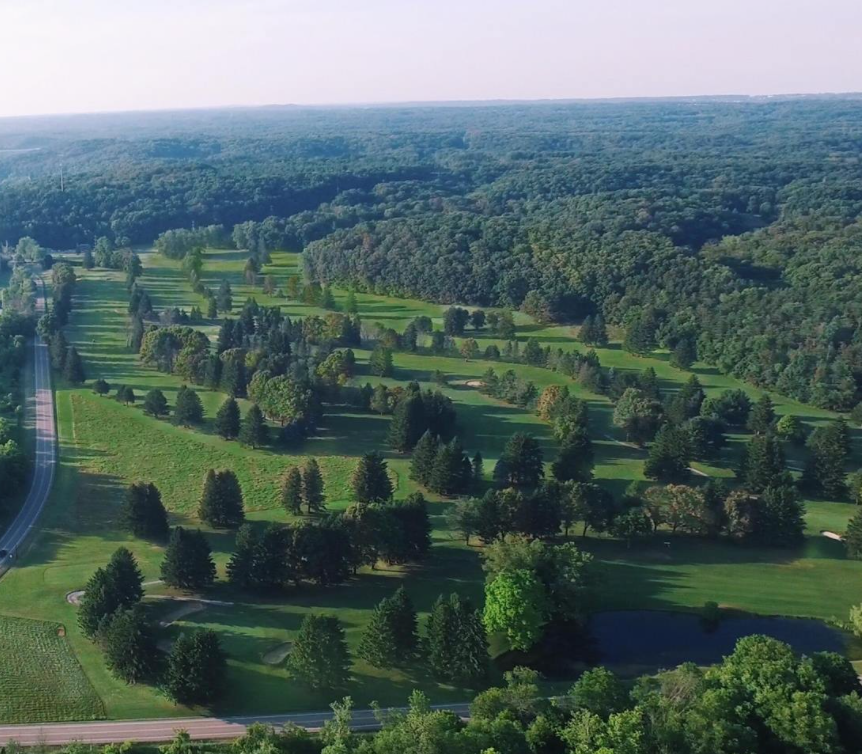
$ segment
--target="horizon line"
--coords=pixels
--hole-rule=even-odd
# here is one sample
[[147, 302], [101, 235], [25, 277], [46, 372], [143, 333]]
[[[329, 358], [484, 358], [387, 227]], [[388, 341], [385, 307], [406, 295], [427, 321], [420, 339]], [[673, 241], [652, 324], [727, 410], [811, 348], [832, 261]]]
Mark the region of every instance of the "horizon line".
[[862, 90], [838, 92], [797, 92], [746, 94], [642, 95], [624, 96], [551, 98], [434, 99], [424, 100], [394, 100], [317, 103], [294, 103], [238, 104], [206, 105], [182, 107], [161, 107], [130, 109], [53, 112], [42, 112], [8, 115], [0, 115], [0, 121], [144, 114], [162, 114], [186, 112], [213, 112], [234, 110], [272, 110], [281, 109], [306, 110], [383, 109], [401, 107], [417, 108], [438, 107], [461, 107], [523, 105], [647, 102], [723, 100], [736, 101], [798, 99], [862, 99]]

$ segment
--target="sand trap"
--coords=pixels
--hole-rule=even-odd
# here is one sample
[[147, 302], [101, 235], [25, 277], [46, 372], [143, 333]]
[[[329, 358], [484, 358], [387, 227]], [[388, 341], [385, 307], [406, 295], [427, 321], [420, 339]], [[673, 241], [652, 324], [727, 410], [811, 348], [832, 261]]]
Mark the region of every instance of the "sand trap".
[[286, 642], [279, 645], [262, 656], [262, 659], [265, 664], [272, 665], [280, 664], [287, 656], [290, 652], [292, 648], [292, 642]]
[[825, 537], [841, 542], [844, 539], [840, 535], [834, 532], [824, 530], [820, 532]]
[[469, 380], [464, 383], [468, 387], [475, 388], [479, 388], [483, 386], [483, 382], [480, 380]]
[[187, 616], [204, 610], [206, 606], [199, 602], [186, 602], [159, 622], [160, 627], [165, 628]]
[[84, 594], [84, 590], [76, 590], [66, 594], [66, 601], [70, 604], [78, 606], [79, 605]]

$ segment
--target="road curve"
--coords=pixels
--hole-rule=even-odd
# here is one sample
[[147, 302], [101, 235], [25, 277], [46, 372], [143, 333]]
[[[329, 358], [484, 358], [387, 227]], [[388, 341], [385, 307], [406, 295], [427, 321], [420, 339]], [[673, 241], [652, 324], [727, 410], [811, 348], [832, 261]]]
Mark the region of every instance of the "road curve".
[[[34, 466], [30, 490], [18, 515], [0, 538], [0, 550], [8, 552], [0, 561], [0, 576], [16, 563], [21, 547], [36, 524], [45, 506], [54, 478], [56, 463], [56, 429], [48, 347], [37, 333], [34, 338], [35, 429], [36, 435]], [[41, 296], [37, 298], [36, 313], [44, 312], [46, 307], [44, 282], [39, 278]]]
[[[324, 722], [332, 717], [332, 711], [293, 714], [215, 718], [211, 717], [171, 718], [159, 720], [144, 720], [0, 726], [0, 745], [6, 745], [12, 740], [22, 745], [59, 746], [75, 742], [91, 744], [121, 743], [126, 741], [143, 742], [162, 742], [170, 740], [178, 730], [186, 730], [194, 740], [234, 739], [242, 735], [249, 724], [259, 722], [278, 727], [291, 723], [312, 731], [321, 729]], [[371, 730], [381, 727], [373, 710], [354, 710], [351, 727], [354, 731]], [[469, 715], [469, 706], [465, 704], [437, 705], [434, 709], [448, 709], [465, 718]], [[388, 708], [383, 712], [404, 711], [406, 708]]]

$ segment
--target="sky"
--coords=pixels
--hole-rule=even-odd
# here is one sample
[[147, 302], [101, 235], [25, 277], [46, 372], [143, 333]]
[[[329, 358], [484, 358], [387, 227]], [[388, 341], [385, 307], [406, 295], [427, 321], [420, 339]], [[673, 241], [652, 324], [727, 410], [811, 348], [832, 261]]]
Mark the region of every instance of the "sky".
[[510, 99], [546, 99], [837, 92], [862, 91], [862, 0], [0, 0], [0, 116], [36, 114], [279, 104], [317, 104]]

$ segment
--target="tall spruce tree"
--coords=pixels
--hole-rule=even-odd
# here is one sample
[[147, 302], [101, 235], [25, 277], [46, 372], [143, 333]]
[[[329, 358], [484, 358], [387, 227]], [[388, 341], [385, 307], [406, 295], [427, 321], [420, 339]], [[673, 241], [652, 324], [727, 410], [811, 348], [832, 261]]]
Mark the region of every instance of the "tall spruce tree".
[[195, 391], [183, 385], [178, 392], [176, 397], [174, 409], [174, 418], [177, 423], [186, 426], [198, 424], [202, 421], [204, 413], [202, 404], [200, 399]]
[[785, 457], [779, 441], [771, 435], [755, 435], [744, 448], [739, 468], [737, 475], [746, 490], [755, 494], [760, 493], [769, 486], [775, 484], [785, 471]]
[[388, 474], [388, 465], [380, 453], [373, 451], [363, 455], [353, 473], [351, 483], [352, 490], [354, 499], [358, 502], [372, 503], [384, 503], [392, 500], [393, 486]]
[[447, 598], [441, 595], [435, 603], [427, 622], [426, 635], [429, 665], [432, 672], [439, 680], [466, 685], [476, 685], [486, 677], [489, 662], [487, 637], [481, 617], [468, 601], [454, 593]]
[[206, 704], [218, 698], [224, 690], [227, 668], [226, 658], [217, 635], [214, 631], [207, 629], [187, 634], [181, 634], [172, 647], [164, 678], [164, 686], [169, 696], [176, 702], [188, 705]]
[[847, 555], [850, 559], [862, 560], [862, 507], [857, 507], [855, 512], [849, 521], [843, 539]]
[[686, 479], [689, 474], [690, 451], [688, 434], [684, 428], [674, 426], [666, 424], [659, 431], [649, 449], [648, 457], [644, 465], [643, 473], [648, 478], [663, 482], [677, 482]]
[[393, 449], [403, 453], [409, 452], [416, 444], [426, 429], [425, 405], [421, 396], [415, 394], [404, 397], [395, 408], [390, 425], [388, 439], [389, 444]]
[[360, 643], [358, 655], [377, 667], [386, 668], [404, 664], [414, 658], [418, 644], [416, 610], [402, 586], [392, 597], [385, 598], [376, 606]]
[[557, 480], [564, 482], [568, 481], [587, 482], [591, 481], [594, 458], [592, 444], [587, 431], [579, 427], [567, 436], [561, 445], [557, 459], [552, 463], [552, 473]]
[[430, 430], [426, 430], [424, 434], [420, 437], [414, 448], [411, 463], [411, 479], [425, 486], [428, 485], [437, 455], [439, 444], [437, 437], [430, 432]]
[[227, 440], [234, 439], [238, 436], [240, 428], [240, 410], [237, 402], [233, 397], [229, 397], [220, 407], [216, 415], [216, 430], [221, 437]]
[[101, 643], [104, 649], [106, 665], [114, 676], [128, 683], [135, 683], [153, 676], [158, 668], [159, 653], [157, 649], [154, 631], [139, 606], [118, 611], [112, 615], [101, 634]]
[[349, 679], [350, 658], [342, 626], [335, 616], [309, 614], [304, 618], [287, 661], [287, 667], [292, 676], [314, 689], [332, 689], [344, 687]]
[[160, 389], [151, 389], [145, 396], [143, 404], [143, 409], [145, 413], [158, 418], [168, 414], [168, 401]]
[[160, 493], [156, 486], [152, 483], [135, 482], [128, 487], [126, 492], [123, 516], [126, 528], [133, 534], [138, 537], [161, 539], [167, 538], [169, 532], [167, 512], [163, 504]]
[[74, 346], [69, 348], [65, 359], [63, 372], [65, 380], [71, 384], [80, 385], [85, 381], [86, 377], [82, 358]]
[[262, 412], [257, 404], [253, 404], [248, 410], [243, 418], [240, 428], [239, 435], [239, 441], [244, 445], [254, 448], [260, 447], [266, 443], [268, 434], [268, 429]]
[[772, 401], [768, 394], [764, 393], [754, 405], [750, 411], [746, 425], [748, 430], [758, 435], [767, 434], [773, 430], [775, 422], [775, 415], [774, 406]]
[[318, 463], [315, 458], [309, 458], [302, 471], [302, 494], [309, 514], [319, 513], [325, 509], [325, 487], [323, 477]]
[[290, 467], [284, 477], [282, 488], [282, 505], [288, 513], [295, 515], [300, 515], [302, 511], [303, 497], [303, 486], [302, 475], [300, 471], [297, 467]]
[[427, 483], [429, 489], [444, 495], [452, 495], [467, 490], [472, 480], [472, 467], [466, 455], [459, 439], [455, 437], [449, 443], [441, 444], [438, 449]]
[[161, 566], [161, 579], [170, 586], [191, 590], [199, 590], [211, 586], [215, 579], [216, 569], [208, 542], [201, 532], [176, 527], [172, 532]]
[[212, 526], [229, 528], [239, 526], [244, 520], [243, 495], [236, 474], [230, 470], [223, 470], [217, 471], [210, 469], [205, 477], [199, 508], [199, 518]]

